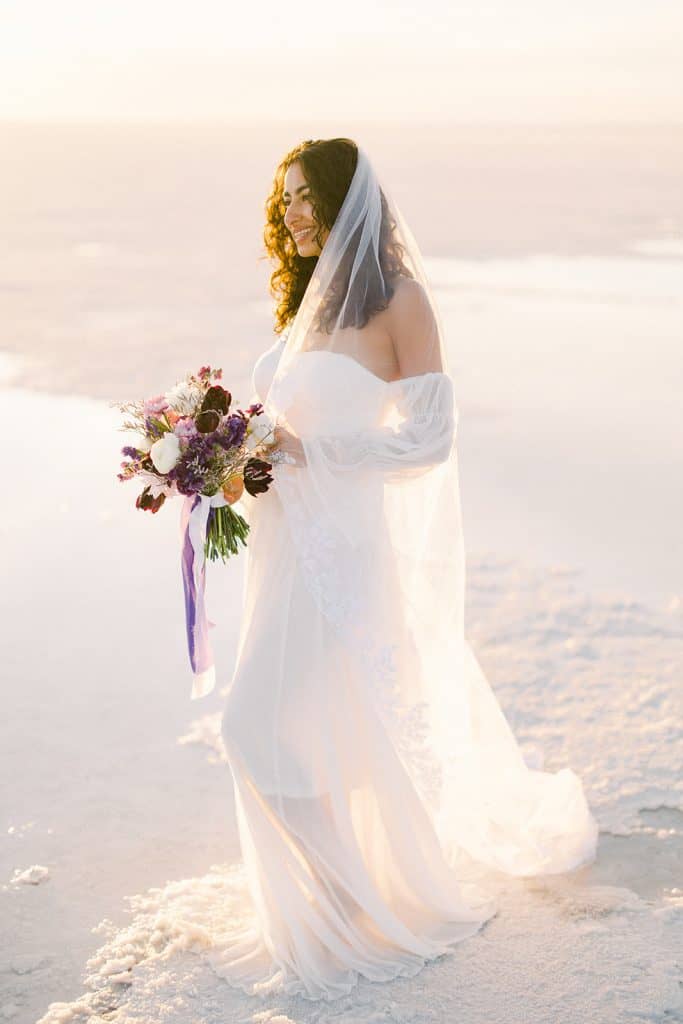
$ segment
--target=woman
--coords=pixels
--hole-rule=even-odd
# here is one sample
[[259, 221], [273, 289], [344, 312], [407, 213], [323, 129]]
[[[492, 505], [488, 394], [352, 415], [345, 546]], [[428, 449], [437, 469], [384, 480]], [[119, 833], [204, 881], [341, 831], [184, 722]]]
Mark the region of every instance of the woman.
[[529, 770], [464, 634], [464, 558], [455, 438], [458, 417], [440, 322], [415, 241], [364, 151], [348, 138], [303, 142], [281, 161], [267, 207], [266, 247], [277, 263], [272, 279], [279, 339], [255, 364], [253, 379], [258, 398], [277, 425], [272, 486], [247, 504], [250, 523], [241, 636], [221, 729], [233, 778], [240, 840], [255, 919], [211, 958], [217, 972], [248, 992], [286, 991], [314, 999], [333, 999], [350, 992], [360, 976], [377, 981], [410, 975], [480, 929], [496, 910], [480, 885], [485, 869], [527, 875], [570, 870], [594, 857], [597, 831], [577, 776], [568, 769], [552, 774]]

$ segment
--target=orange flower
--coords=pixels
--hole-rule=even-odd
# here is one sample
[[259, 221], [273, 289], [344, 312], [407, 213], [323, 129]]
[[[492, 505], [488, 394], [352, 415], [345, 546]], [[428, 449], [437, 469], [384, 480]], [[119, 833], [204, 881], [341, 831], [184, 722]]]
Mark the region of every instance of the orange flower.
[[233, 475], [227, 480], [222, 489], [224, 497], [230, 505], [240, 499], [244, 489], [244, 483], [242, 477], [238, 475]]

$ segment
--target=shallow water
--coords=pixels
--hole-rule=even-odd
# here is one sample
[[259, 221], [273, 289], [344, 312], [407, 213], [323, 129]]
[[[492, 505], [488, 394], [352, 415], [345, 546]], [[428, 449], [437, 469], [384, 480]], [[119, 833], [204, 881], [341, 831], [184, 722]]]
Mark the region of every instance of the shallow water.
[[635, 255], [564, 258], [548, 255], [512, 260], [429, 260], [428, 267], [438, 292], [461, 413], [459, 445], [466, 538], [474, 550], [488, 549], [545, 564], [555, 560], [581, 568], [590, 590], [623, 591], [663, 605], [680, 597], [683, 578], [683, 546], [677, 521], [683, 502], [683, 432], [680, 428], [683, 385], [683, 257], [678, 252], [673, 257]]

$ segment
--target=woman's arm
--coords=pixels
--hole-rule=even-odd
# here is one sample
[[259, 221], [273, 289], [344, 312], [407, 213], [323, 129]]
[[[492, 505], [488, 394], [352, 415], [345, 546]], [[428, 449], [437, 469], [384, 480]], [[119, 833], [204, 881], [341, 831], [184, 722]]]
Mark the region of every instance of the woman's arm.
[[390, 426], [356, 431], [348, 434], [301, 439], [306, 459], [314, 464], [320, 457], [337, 472], [351, 472], [365, 469], [380, 471], [386, 480], [402, 479], [408, 476], [418, 476], [448, 459], [456, 437], [457, 415], [451, 379], [446, 373], [430, 371], [391, 383], [396, 406], [403, 419], [396, 428]]

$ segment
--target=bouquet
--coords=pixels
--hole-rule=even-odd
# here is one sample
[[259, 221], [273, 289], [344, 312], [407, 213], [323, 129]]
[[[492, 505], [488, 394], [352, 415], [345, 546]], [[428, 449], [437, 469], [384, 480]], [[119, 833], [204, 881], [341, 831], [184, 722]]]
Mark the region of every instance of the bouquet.
[[272, 463], [258, 456], [268, 452], [274, 428], [265, 415], [261, 403], [251, 404], [246, 410], [232, 409], [232, 394], [215, 381], [222, 379], [222, 370], [205, 366], [163, 394], [143, 401], [114, 403], [128, 418], [121, 429], [132, 432], [131, 443], [121, 449], [127, 460], [121, 463], [120, 482], [136, 478], [145, 484], [135, 503], [137, 508], [157, 513], [168, 497], [183, 495], [224, 496], [211, 503], [205, 542], [205, 555], [213, 560], [238, 553], [238, 542], [245, 545], [249, 527], [244, 518], [231, 507], [246, 491], [253, 496], [265, 492], [272, 481]]
[[189, 654], [194, 678], [191, 700], [206, 694], [215, 686], [214, 664], [207, 630], [215, 624], [207, 619], [204, 599], [206, 558], [224, 560], [238, 552], [238, 544], [246, 545], [249, 524], [233, 507], [246, 492], [254, 497], [266, 491], [273, 480], [270, 470], [283, 453], [271, 452], [275, 427], [264, 413], [262, 403], [251, 404], [244, 410], [233, 407], [231, 393], [216, 382], [222, 379], [222, 370], [204, 366], [163, 394], [141, 401], [113, 403], [127, 417], [121, 429], [131, 433], [130, 443], [121, 449], [125, 458], [116, 477], [121, 481], [137, 479], [144, 485], [136, 500], [136, 508], [156, 514], [169, 497], [184, 497], [181, 515], [181, 561]]

